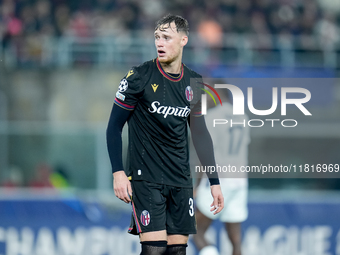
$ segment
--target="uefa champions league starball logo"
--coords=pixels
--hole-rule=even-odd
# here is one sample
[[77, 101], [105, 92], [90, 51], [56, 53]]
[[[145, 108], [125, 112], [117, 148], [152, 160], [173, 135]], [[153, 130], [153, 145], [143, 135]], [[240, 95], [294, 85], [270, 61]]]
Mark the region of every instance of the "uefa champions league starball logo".
[[128, 87], [128, 83], [126, 79], [122, 79], [119, 85], [119, 92], [125, 92], [126, 91]]

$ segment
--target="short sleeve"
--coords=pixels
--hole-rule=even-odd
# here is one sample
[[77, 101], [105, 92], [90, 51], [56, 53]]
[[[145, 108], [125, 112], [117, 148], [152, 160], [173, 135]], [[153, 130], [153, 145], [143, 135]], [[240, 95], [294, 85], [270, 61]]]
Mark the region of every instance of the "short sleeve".
[[124, 109], [132, 111], [135, 107], [137, 103], [143, 92], [142, 89], [142, 81], [138, 72], [135, 68], [132, 68], [125, 76], [120, 82], [118, 89], [116, 93], [115, 104], [119, 106]]

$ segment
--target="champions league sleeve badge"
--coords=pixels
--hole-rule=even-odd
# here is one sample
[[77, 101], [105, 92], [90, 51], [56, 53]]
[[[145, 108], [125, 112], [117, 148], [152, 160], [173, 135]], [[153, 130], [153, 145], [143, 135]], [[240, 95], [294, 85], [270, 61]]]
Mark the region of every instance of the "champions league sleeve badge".
[[125, 99], [125, 95], [124, 95], [118, 91], [117, 90], [116, 97], [116, 98], [121, 99], [119, 100], [124, 101]]
[[185, 92], [186, 98], [189, 102], [192, 101], [193, 97], [193, 93], [194, 94], [192, 89], [191, 86], [187, 86]]
[[119, 90], [117, 91], [121, 92], [125, 92], [126, 91], [128, 87], [128, 83], [126, 79], [122, 79], [119, 85]]

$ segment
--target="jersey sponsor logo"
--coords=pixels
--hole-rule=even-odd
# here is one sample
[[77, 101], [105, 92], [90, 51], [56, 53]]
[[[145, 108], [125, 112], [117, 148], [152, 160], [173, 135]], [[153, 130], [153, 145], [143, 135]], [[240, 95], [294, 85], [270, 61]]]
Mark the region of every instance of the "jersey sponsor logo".
[[187, 85], [185, 93], [186, 97], [186, 98], [189, 102], [192, 101], [193, 97], [193, 93], [194, 94], [192, 89], [189, 85], [188, 87]]
[[121, 92], [125, 92], [126, 91], [128, 87], [128, 83], [126, 79], [122, 79], [119, 85], [119, 90], [117, 91]]
[[188, 114], [189, 116], [191, 110], [187, 107], [189, 106], [182, 107], [176, 106], [178, 107], [168, 106], [161, 106], [160, 103], [161, 102], [155, 101], [151, 103], [151, 105], [152, 109], [148, 108], [149, 112], [152, 113], [163, 114], [164, 116], [162, 117], [166, 118], [166, 117], [171, 115], [181, 117], [188, 117]]
[[130, 70], [126, 76], [126, 79], [133, 74], [134, 74], [133, 70]]
[[157, 89], [159, 85], [155, 84], [151, 84], [152, 87], [154, 92], [156, 92]]
[[147, 210], [143, 210], [140, 217], [140, 220], [143, 226], [148, 226], [151, 220], [151, 218], [149, 212]]
[[125, 100], [125, 95], [122, 94], [118, 91], [117, 90], [116, 97], [117, 98], [123, 101]]

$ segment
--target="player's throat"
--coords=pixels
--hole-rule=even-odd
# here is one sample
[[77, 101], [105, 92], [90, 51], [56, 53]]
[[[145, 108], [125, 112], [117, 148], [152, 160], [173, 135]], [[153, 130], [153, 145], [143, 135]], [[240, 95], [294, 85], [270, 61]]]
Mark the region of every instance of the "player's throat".
[[159, 59], [157, 59], [163, 70], [169, 74], [179, 74], [178, 76], [180, 75], [182, 66], [182, 62], [177, 60], [176, 62], [176, 60], [168, 64], [163, 62], [160, 62]]

